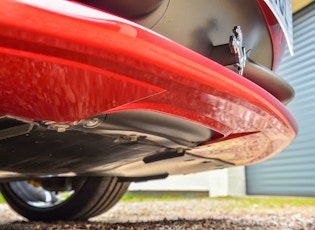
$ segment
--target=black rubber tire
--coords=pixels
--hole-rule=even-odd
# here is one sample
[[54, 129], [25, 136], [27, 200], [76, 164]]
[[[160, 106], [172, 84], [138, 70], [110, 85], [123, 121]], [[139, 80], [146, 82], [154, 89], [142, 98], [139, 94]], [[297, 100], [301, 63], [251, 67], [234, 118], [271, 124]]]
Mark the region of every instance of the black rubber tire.
[[119, 182], [116, 177], [80, 177], [76, 178], [76, 186], [74, 194], [69, 199], [55, 206], [44, 208], [35, 207], [29, 204], [19, 197], [12, 189], [9, 183], [4, 183], [0, 184], [1, 193], [13, 210], [30, 220], [41, 221], [72, 220], [86, 220], [91, 217], [98, 215], [108, 210], [116, 204], [128, 189], [129, 183], [123, 182]]

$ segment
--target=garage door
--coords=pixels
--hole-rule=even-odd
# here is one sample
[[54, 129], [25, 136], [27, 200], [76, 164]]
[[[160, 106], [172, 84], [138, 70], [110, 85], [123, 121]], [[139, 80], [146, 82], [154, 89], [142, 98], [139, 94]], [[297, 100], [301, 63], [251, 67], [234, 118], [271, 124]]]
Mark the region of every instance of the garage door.
[[296, 93], [295, 99], [288, 105], [288, 108], [296, 119], [299, 125], [299, 133], [295, 141], [284, 151], [273, 158], [262, 163], [246, 167], [246, 172], [247, 194], [258, 195], [286, 195], [315, 196], [315, 4], [313, 3], [295, 15], [294, 16], [294, 44], [295, 54], [291, 58], [287, 50], [277, 73], [292, 85]]

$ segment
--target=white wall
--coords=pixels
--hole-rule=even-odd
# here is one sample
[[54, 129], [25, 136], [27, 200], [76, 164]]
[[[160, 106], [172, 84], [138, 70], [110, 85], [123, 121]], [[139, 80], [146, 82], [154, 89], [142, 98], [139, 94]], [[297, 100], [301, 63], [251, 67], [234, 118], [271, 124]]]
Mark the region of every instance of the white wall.
[[149, 182], [132, 183], [128, 191], [186, 191], [207, 192], [211, 197], [220, 196], [245, 196], [245, 172], [244, 167], [235, 167], [235, 168], [215, 170], [211, 171], [193, 174], [185, 175], [181, 175], [171, 176], [165, 179], [159, 180], [147, 181]]

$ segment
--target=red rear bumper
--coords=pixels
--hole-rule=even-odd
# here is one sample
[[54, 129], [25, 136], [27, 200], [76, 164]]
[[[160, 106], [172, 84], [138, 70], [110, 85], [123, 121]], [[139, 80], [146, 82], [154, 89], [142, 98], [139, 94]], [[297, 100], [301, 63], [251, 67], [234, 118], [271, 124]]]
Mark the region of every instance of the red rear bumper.
[[296, 123], [284, 106], [274, 97], [257, 85], [220, 65], [196, 53], [135, 25], [109, 15], [110, 20], [98, 20], [54, 13], [15, 2], [0, 2], [0, 58], [1, 62], [0, 79], [0, 114], [13, 116], [31, 120], [49, 120], [59, 122], [74, 122], [99, 113], [110, 113], [128, 110], [150, 110], [167, 114], [201, 124], [222, 134], [224, 138], [192, 150], [189, 153], [200, 156], [220, 159], [235, 164], [247, 164], [267, 158], [284, 149], [295, 137], [297, 130]]

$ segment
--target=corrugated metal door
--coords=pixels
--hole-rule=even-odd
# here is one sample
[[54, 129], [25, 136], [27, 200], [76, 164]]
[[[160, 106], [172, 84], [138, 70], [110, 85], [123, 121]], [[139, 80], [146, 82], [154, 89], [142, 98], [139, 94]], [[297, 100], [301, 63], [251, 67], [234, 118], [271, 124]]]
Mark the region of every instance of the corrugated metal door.
[[299, 125], [299, 133], [295, 141], [287, 149], [270, 160], [247, 167], [246, 172], [247, 194], [274, 195], [287, 195], [310, 196], [315, 196], [315, 4], [313, 3], [294, 16], [294, 45], [295, 53], [292, 58], [287, 51], [277, 71], [277, 73], [287, 81], [294, 87], [296, 94], [295, 98], [288, 106], [288, 108], [296, 119]]

